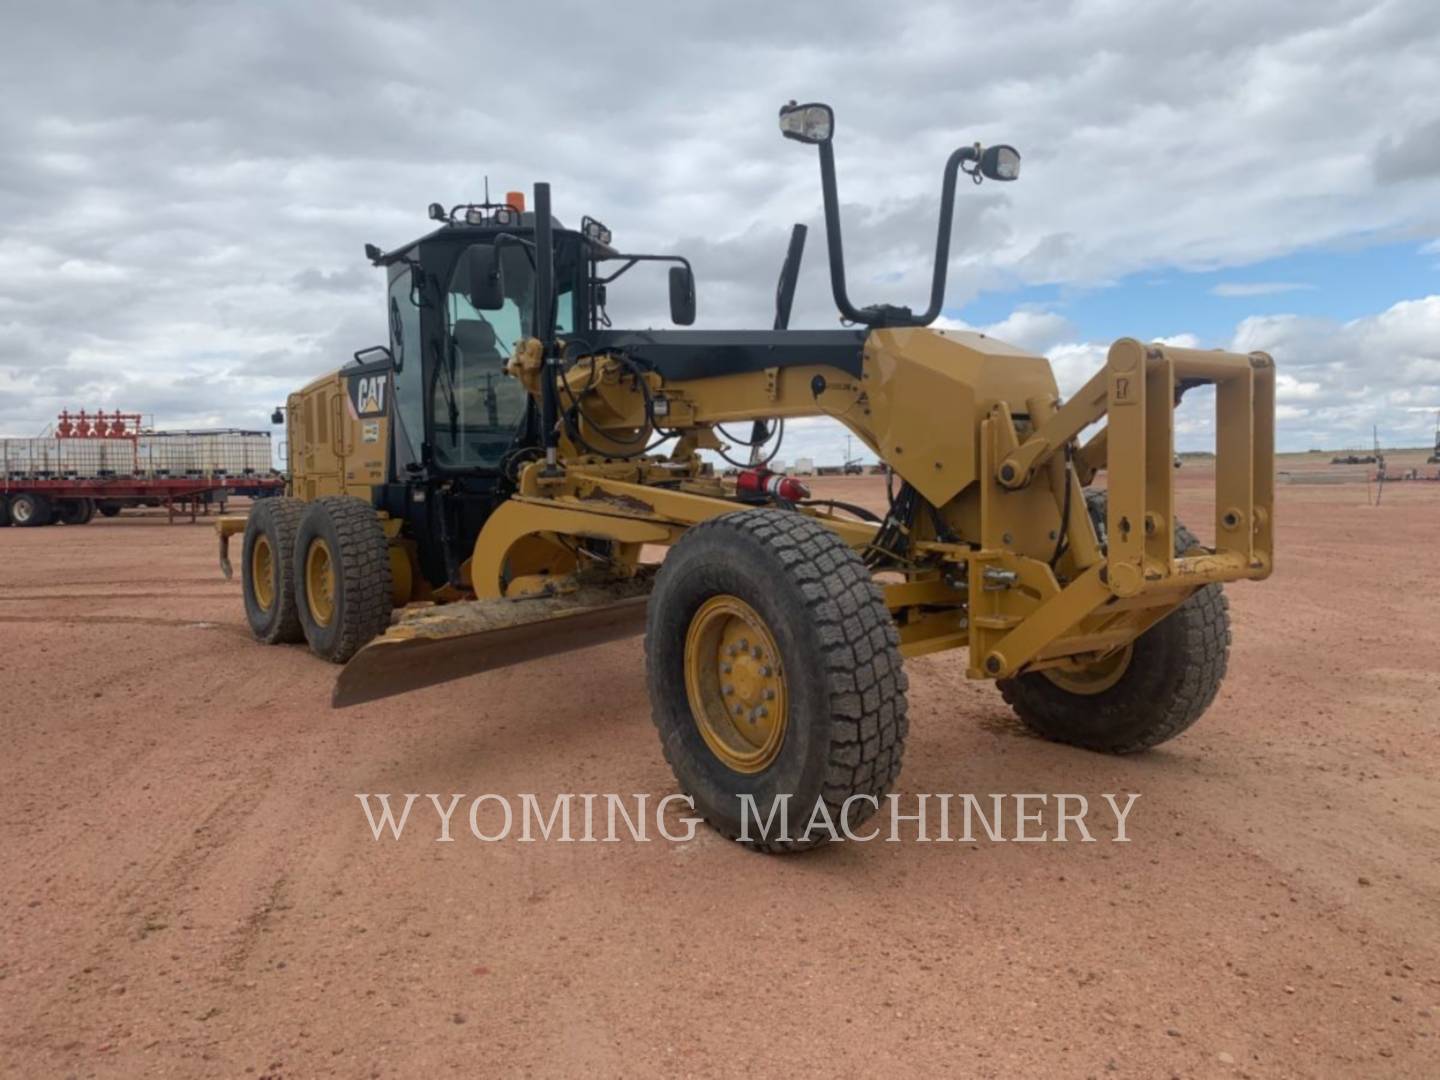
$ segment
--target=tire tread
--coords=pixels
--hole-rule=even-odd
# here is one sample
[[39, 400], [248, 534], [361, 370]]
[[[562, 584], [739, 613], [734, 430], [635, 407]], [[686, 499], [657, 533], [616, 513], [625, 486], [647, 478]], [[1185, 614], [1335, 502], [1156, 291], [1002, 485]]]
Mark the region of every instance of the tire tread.
[[[296, 569], [294, 559], [287, 556], [293, 549], [300, 519], [307, 505], [301, 500], [289, 497], [277, 497], [258, 502], [251, 509], [247, 530], [252, 524], [258, 529], [264, 528], [267, 521], [273, 526], [272, 554], [279, 566], [280, 588], [276, 598], [279, 609], [278, 617], [265, 632], [257, 631], [252, 621], [251, 628], [257, 638], [267, 644], [291, 644], [305, 640], [299, 617], [295, 590]], [[242, 573], [249, 575], [248, 557]]]
[[[1115, 755], [1142, 752], [1176, 737], [1197, 722], [1213, 702], [1226, 675], [1231, 637], [1227, 599], [1220, 584], [1209, 584], [1199, 590], [1139, 638], [1161, 633], [1169, 638], [1170, 667], [1159, 675], [1163, 678], [1161, 693], [1137, 693], [1129, 670], [1112, 689], [1093, 696], [1068, 693], [1038, 673], [1000, 681], [998, 687], [1005, 701], [1028, 728], [1047, 739]], [[1087, 507], [1104, 544], [1105, 492], [1086, 492]], [[1176, 520], [1174, 537], [1177, 555], [1198, 546], [1198, 539]], [[1142, 726], [1133, 722], [1137, 713], [1146, 716]]]
[[[337, 611], [341, 622], [332, 646], [317, 654], [335, 663], [345, 663], [362, 647], [388, 627], [392, 610], [391, 579], [387, 539], [373, 505], [353, 496], [321, 496], [310, 506], [321, 507], [330, 518], [338, 540], [335, 571], [338, 585], [345, 596]], [[297, 545], [292, 561], [298, 575], [304, 562]]]
[[[829, 752], [820, 795], [837, 826], [844, 801], [854, 795], [867, 795], [882, 801], [899, 776], [908, 725], [906, 694], [908, 685], [900, 654], [898, 631], [885, 606], [883, 592], [857, 554], [832, 530], [799, 513], [756, 508], [720, 516], [692, 527], [688, 536], [724, 530], [752, 537], [770, 550], [798, 588], [822, 649], [830, 709]], [[751, 840], [749, 845], [766, 852], [787, 852], [813, 847], [818, 841]], [[678, 749], [661, 728], [662, 748], [675, 775], [682, 775], [674, 756]], [[738, 840], [738, 834], [726, 822], [706, 814], [706, 819], [723, 834]], [[862, 803], [852, 808], [851, 824], [857, 824], [874, 811]], [[663, 563], [655, 592], [662, 595], [666, 569]], [[658, 728], [663, 703], [655, 702], [653, 714]]]

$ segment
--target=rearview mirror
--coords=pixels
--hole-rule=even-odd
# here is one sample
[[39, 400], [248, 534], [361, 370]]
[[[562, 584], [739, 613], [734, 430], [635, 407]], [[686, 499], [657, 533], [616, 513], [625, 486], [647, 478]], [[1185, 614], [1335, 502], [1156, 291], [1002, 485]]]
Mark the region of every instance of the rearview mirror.
[[688, 266], [674, 266], [669, 269], [669, 297], [671, 320], [675, 325], [686, 326], [692, 325], [695, 319], [696, 311], [695, 283], [693, 272]]
[[472, 307], [478, 311], [489, 311], [500, 310], [504, 305], [504, 292], [503, 273], [497, 249], [490, 244], [477, 244], [470, 247], [465, 253], [465, 269], [468, 277], [467, 297]]
[[276, 425], [283, 424], [285, 420], [284, 412], [281, 408], [277, 407], [273, 412], [271, 416], [271, 423]]
[[779, 119], [780, 130], [785, 137], [809, 144], [829, 143], [833, 135], [834, 127], [834, 117], [832, 108], [824, 103], [797, 104], [792, 101], [780, 108]]
[[999, 181], [1012, 181], [1018, 179], [1020, 172], [1020, 155], [1013, 147], [1006, 145], [998, 145], [985, 148], [981, 154], [978, 165], [979, 172], [986, 178]]

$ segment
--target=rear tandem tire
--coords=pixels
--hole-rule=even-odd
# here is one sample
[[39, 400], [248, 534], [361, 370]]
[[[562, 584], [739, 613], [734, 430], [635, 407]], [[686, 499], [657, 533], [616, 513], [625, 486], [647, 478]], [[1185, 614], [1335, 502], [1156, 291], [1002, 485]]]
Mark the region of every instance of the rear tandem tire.
[[116, 516], [120, 513], [122, 508], [121, 504], [114, 502], [100, 502], [97, 506], [98, 512], [103, 516], [107, 518], [111, 518]]
[[93, 518], [95, 510], [93, 500], [86, 498], [58, 500], [54, 505], [54, 518], [57, 523], [68, 525], [81, 525], [86, 524]]
[[285, 497], [254, 505], [247, 519], [242, 548], [242, 589], [247, 620], [255, 639], [267, 644], [295, 643], [305, 639], [299, 620], [295, 592], [295, 564], [292, 555], [299, 522], [306, 506], [302, 500]]
[[[1219, 583], [1204, 586], [1135, 641], [1119, 678], [1096, 674], [1093, 692], [1075, 692], [1060, 685], [1045, 670], [998, 682], [1001, 694], [1026, 726], [1044, 738], [1100, 752], [1126, 754], [1149, 749], [1181, 734], [1196, 722], [1214, 700], [1226, 672], [1231, 637], [1227, 602]], [[1103, 544], [1106, 507], [1104, 492], [1087, 493], [1088, 508]], [[1177, 521], [1174, 536], [1177, 555], [1197, 545], [1196, 538]]]
[[50, 501], [43, 496], [25, 492], [11, 496], [9, 511], [12, 524], [18, 527], [37, 527], [49, 524], [53, 518]]
[[308, 505], [300, 521], [293, 550], [298, 615], [306, 639], [315, 655], [335, 663], [345, 663], [362, 647], [388, 627], [392, 605], [391, 576], [387, 538], [373, 505], [352, 496], [325, 496]]
[[[847, 812], [851, 828], [873, 814], [898, 777], [907, 727], [906, 688], [897, 631], [879, 588], [861, 559], [834, 532], [807, 517], [788, 511], [757, 509], [723, 515], [690, 529], [664, 560], [648, 605], [646, 652], [650, 699], [665, 758], [697, 810], [722, 834], [767, 852], [801, 851], [831, 837], [816, 814], [820, 801], [838, 829]], [[781, 798], [788, 795], [789, 837], [760, 832]], [[754, 817], [746, 821], [741, 799], [752, 796]], [[810, 821], [821, 822], [815, 834], [805, 835]]]
[[0, 527], [10, 526], [11, 522], [9, 507], [10, 503], [8, 496], [0, 495]]

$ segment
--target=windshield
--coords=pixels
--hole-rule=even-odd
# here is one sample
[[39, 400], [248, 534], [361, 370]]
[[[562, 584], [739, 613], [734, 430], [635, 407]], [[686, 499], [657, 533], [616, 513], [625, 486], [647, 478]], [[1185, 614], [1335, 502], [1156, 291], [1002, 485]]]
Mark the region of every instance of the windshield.
[[[513, 444], [525, 421], [529, 398], [521, 384], [504, 371], [516, 342], [531, 334], [535, 273], [526, 250], [517, 244], [502, 247], [501, 256], [505, 300], [500, 310], [478, 312], [469, 304], [466, 259], [458, 259], [446, 296], [446, 355], [438, 357], [433, 386], [433, 413], [436, 436], [434, 450], [437, 460], [447, 468], [495, 468]], [[572, 319], [569, 289], [560, 298], [560, 330], [568, 330]]]

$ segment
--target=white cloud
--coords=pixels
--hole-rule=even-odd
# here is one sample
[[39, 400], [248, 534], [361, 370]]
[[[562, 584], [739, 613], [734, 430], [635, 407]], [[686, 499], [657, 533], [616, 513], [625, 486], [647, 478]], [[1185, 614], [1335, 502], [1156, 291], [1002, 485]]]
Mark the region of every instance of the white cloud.
[[[1236, 352], [1270, 352], [1277, 365], [1277, 442], [1281, 449], [1334, 448], [1361, 444], [1375, 426], [1386, 445], [1427, 445], [1432, 436], [1435, 412], [1440, 409], [1440, 295], [1398, 302], [1382, 312], [1345, 322], [1292, 315], [1256, 316], [1241, 320], [1226, 347]], [[1104, 364], [1109, 344], [1067, 341], [1046, 350], [1063, 396], [1075, 393]], [[1177, 412], [1177, 441], [1181, 449], [1207, 449], [1213, 440], [1212, 395], [1192, 392]], [[1195, 334], [1182, 333], [1156, 339], [1162, 343], [1192, 348], [1203, 346]]]
[[1220, 297], [1249, 297], [1279, 294], [1313, 289], [1314, 285], [1288, 282], [1230, 282], [1217, 284], [1210, 290], [1211, 294]]
[[1187, 332], [1157, 337], [1153, 340], [1160, 344], [1173, 346], [1179, 348], [1196, 349], [1201, 347], [1201, 341], [1197, 335]]
[[1041, 352], [1073, 335], [1075, 328], [1068, 319], [1054, 312], [1018, 309], [999, 322], [987, 325], [976, 326], [959, 319], [942, 316], [932, 325], [940, 328], [976, 330], [1028, 351]]
[[1318, 400], [1322, 397], [1323, 389], [1322, 384], [1316, 381], [1302, 381], [1288, 372], [1276, 371], [1276, 399], [1281, 402]]
[[1383, 441], [1391, 445], [1425, 445], [1433, 429], [1433, 410], [1440, 409], [1440, 294], [1398, 302], [1382, 312], [1346, 322], [1290, 315], [1253, 317], [1240, 322], [1230, 346], [1238, 351], [1264, 350], [1276, 359], [1279, 396], [1302, 411], [1285, 428], [1295, 442], [1318, 446], [1358, 445], [1377, 424]]
[[1062, 397], [1069, 397], [1079, 390], [1090, 378], [1104, 366], [1110, 344], [1072, 342], [1053, 346], [1046, 354], [1051, 363]]

